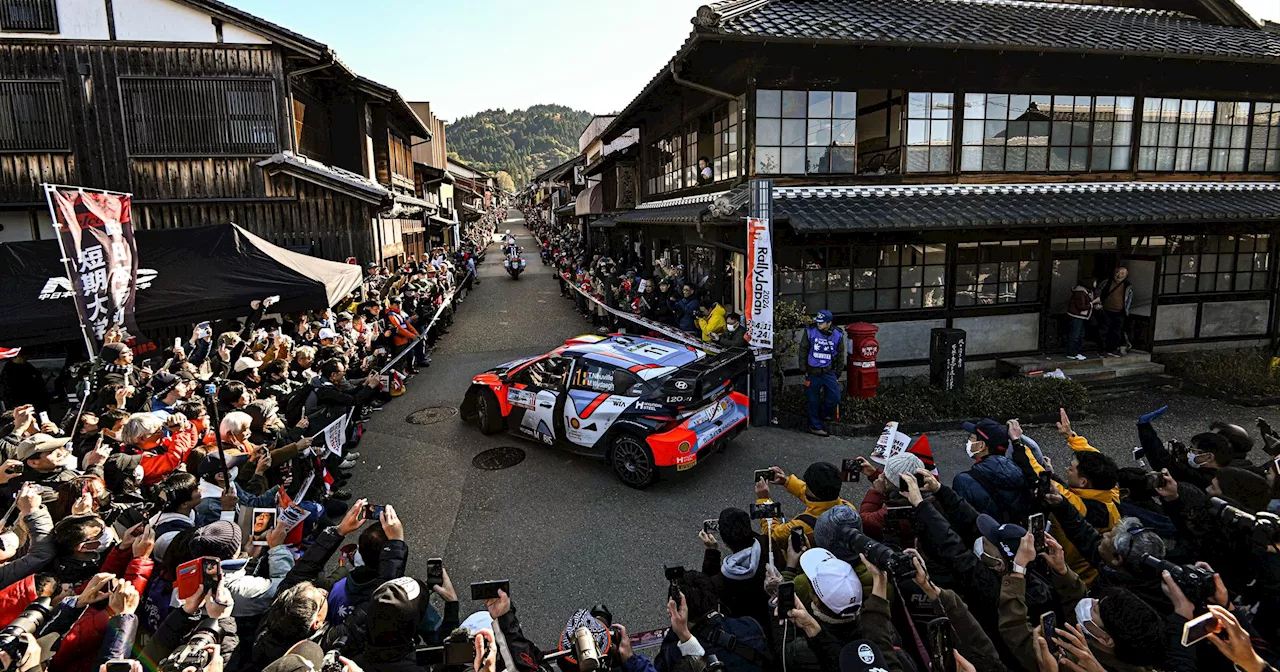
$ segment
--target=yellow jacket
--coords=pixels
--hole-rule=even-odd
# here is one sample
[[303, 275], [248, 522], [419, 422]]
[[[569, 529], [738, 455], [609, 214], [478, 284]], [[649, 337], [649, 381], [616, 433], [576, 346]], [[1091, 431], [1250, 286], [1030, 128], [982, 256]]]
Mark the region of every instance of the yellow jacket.
[[723, 306], [717, 303], [706, 318], [697, 318], [696, 323], [701, 332], [701, 337], [704, 342], [712, 342], [716, 335], [725, 332], [726, 328], [726, 311]]
[[[1121, 518], [1118, 508], [1120, 497], [1118, 485], [1109, 490], [1078, 488], [1068, 488], [1053, 480], [1054, 485], [1062, 496], [1076, 508], [1087, 520], [1091, 509], [1105, 511], [1107, 521], [1104, 527], [1095, 527], [1100, 534], [1109, 531]], [[1065, 536], [1060, 525], [1053, 525], [1050, 532], [1063, 547], [1068, 565], [1087, 584], [1091, 584], [1098, 576], [1097, 569], [1091, 566]], [[1074, 433], [1067, 441], [1072, 450], [1076, 452], [1099, 452], [1089, 444], [1086, 438]], [[1044, 469], [1037, 461], [1029, 448], [1025, 448], [1027, 460], [1038, 475]]]
[[[804, 502], [806, 508], [801, 515], [811, 516], [815, 521], [821, 515], [833, 507], [840, 505], [851, 505], [846, 500], [840, 499], [831, 501], [811, 502], [805, 497], [806, 485], [804, 481], [792, 474], [787, 480], [785, 487], [789, 493]], [[813, 542], [813, 530], [811, 524], [797, 518], [784, 522], [774, 519], [761, 520], [761, 534], [770, 534], [774, 542], [784, 542], [788, 539], [792, 529], [798, 527], [803, 530], [811, 546]], [[764, 498], [757, 500], [757, 503], [766, 503], [773, 500]], [[769, 529], [769, 521], [772, 521], [771, 533]]]

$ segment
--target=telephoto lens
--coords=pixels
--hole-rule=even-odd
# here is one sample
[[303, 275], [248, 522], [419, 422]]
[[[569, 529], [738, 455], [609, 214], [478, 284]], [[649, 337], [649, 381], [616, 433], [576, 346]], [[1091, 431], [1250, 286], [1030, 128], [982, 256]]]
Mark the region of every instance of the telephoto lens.
[[575, 658], [580, 672], [592, 672], [600, 668], [600, 655], [591, 631], [585, 627], [579, 627], [574, 631], [573, 644]]
[[1214, 593], [1215, 587], [1212, 572], [1193, 565], [1178, 565], [1145, 553], [1140, 560], [1143, 565], [1158, 572], [1168, 571], [1177, 586], [1192, 603], [1201, 606], [1205, 606]]
[[36, 636], [52, 611], [52, 599], [48, 597], [40, 597], [31, 603], [22, 613], [0, 632], [0, 650], [8, 654], [12, 660], [19, 661], [26, 655], [27, 641], [22, 634], [29, 634]]

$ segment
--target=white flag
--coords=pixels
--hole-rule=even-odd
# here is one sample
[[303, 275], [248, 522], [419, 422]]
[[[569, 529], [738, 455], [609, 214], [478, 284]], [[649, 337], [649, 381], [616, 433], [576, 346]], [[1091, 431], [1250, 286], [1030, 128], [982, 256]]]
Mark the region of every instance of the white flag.
[[328, 425], [322, 432], [324, 443], [328, 451], [334, 455], [341, 456], [346, 434], [347, 424], [349, 415], [345, 415], [338, 418]]

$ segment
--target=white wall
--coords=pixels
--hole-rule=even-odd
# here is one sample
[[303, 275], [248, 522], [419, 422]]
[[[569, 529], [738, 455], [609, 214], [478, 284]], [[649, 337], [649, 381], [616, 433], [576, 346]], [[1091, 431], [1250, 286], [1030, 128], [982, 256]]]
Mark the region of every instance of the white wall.
[[[171, 0], [113, 0], [117, 36], [118, 40], [190, 42], [217, 43], [217, 37], [211, 16]], [[224, 41], [236, 43], [267, 44], [268, 41], [250, 32], [231, 25], [224, 25]]]
[[0, 211], [0, 226], [4, 226], [0, 231], [0, 243], [23, 242], [32, 240], [32, 235], [29, 212], [24, 211]]
[[9, 32], [0, 33], [0, 40], [10, 38], [105, 40], [110, 38], [104, 0], [57, 0], [58, 34]]
[[1024, 313], [1007, 315], [961, 318], [953, 319], [953, 327], [966, 330], [966, 356], [1017, 352], [1038, 350], [1040, 313]]

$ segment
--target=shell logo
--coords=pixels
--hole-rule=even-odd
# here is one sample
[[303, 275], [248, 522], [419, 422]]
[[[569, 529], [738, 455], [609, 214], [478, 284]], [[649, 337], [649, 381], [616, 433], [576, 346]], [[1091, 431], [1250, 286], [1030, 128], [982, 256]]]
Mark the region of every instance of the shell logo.
[[570, 424], [573, 429], [579, 429], [581, 424], [577, 418], [571, 418]]
[[684, 453], [688, 453], [691, 448], [691, 443], [688, 441], [682, 441], [678, 446], [679, 452]]

